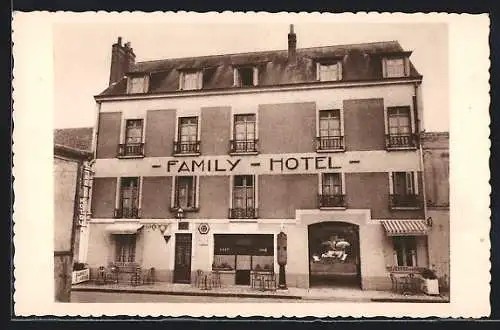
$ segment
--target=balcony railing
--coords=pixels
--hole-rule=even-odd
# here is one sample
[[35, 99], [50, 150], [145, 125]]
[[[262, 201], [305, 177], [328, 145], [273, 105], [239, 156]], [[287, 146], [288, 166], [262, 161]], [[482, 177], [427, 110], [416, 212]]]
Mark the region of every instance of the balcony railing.
[[233, 208], [229, 209], [229, 218], [234, 219], [256, 219], [258, 216], [258, 209], [256, 208]]
[[257, 139], [254, 139], [250, 140], [230, 140], [230, 153], [256, 153], [257, 151], [257, 145], [258, 141]]
[[118, 208], [120, 209], [115, 209], [114, 216], [116, 218], [139, 218], [139, 214], [140, 212], [139, 208]]
[[317, 137], [316, 140], [316, 150], [319, 151], [327, 151], [344, 150], [344, 137], [342, 136], [325, 136], [323, 137]]
[[394, 194], [390, 195], [390, 207], [393, 208], [420, 208], [422, 203], [418, 195], [411, 194], [405, 195], [397, 194]]
[[320, 208], [337, 207], [346, 207], [346, 204], [345, 195], [318, 195], [318, 200], [319, 206]]
[[200, 153], [200, 141], [175, 141], [174, 144], [174, 154], [195, 154]]
[[387, 149], [410, 148], [415, 148], [417, 145], [417, 138], [416, 134], [410, 133], [406, 133], [408, 134], [390, 134], [386, 135], [386, 147]]
[[118, 157], [143, 157], [144, 155], [144, 143], [128, 143], [126, 144], [119, 144], [118, 149]]

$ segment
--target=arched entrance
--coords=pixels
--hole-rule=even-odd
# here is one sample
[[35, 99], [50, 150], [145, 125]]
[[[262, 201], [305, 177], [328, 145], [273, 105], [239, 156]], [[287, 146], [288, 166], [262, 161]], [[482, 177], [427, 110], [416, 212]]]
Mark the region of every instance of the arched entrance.
[[309, 278], [310, 286], [340, 286], [361, 287], [359, 241], [359, 228], [357, 225], [343, 222], [320, 222], [308, 226], [309, 264]]

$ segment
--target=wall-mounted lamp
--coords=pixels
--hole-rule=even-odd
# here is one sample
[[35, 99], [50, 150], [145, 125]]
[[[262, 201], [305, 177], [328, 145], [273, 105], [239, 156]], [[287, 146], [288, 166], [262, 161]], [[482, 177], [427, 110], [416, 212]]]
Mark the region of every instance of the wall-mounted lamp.
[[180, 206], [177, 210], [176, 214], [176, 218], [179, 219], [185, 218], [184, 217], [184, 211]]
[[426, 220], [428, 226], [431, 227], [432, 227], [433, 223], [433, 221], [432, 217], [428, 217]]
[[165, 230], [166, 232], [167, 226], [163, 224], [161, 225], [160, 225], [159, 229], [162, 234], [164, 234]]

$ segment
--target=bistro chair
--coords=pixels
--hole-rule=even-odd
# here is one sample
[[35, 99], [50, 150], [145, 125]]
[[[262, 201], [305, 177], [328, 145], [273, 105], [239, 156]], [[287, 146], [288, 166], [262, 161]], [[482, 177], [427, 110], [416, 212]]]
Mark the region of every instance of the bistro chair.
[[132, 286], [136, 286], [141, 284], [142, 271], [141, 267], [136, 267], [130, 278], [130, 283]]
[[276, 291], [276, 275], [273, 271], [272, 273], [266, 274], [264, 279], [265, 281], [265, 289], [274, 291], [275, 289]]
[[217, 270], [213, 271], [212, 272], [212, 277], [211, 275], [212, 283], [212, 287], [217, 288], [221, 288], [221, 279], [220, 272]]
[[397, 277], [391, 271], [390, 276], [392, 287], [392, 291], [397, 292], [399, 292], [400, 286], [400, 284]]
[[110, 283], [117, 284], [118, 282], [118, 268], [114, 266], [115, 265], [111, 263], [105, 271], [105, 283]]
[[204, 274], [202, 270], [198, 269], [196, 272], [195, 277], [195, 282], [194, 280], [195, 287], [200, 288], [204, 277]]
[[252, 277], [251, 278], [251, 287], [254, 289], [264, 290], [265, 281], [264, 280], [264, 275], [259, 273], [253, 273]]
[[100, 266], [97, 271], [96, 282], [96, 284], [105, 284], [106, 276], [106, 271], [104, 266]]

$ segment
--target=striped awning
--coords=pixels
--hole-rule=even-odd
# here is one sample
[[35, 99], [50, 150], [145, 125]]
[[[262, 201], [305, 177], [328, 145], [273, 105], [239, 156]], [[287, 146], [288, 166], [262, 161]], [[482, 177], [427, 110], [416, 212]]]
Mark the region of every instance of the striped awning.
[[426, 235], [428, 227], [425, 220], [383, 220], [382, 224], [388, 236], [417, 236]]
[[111, 234], [136, 234], [139, 229], [143, 227], [144, 226], [140, 224], [130, 223], [122, 223], [124, 224], [118, 223], [117, 223], [106, 226], [106, 231], [107, 231]]

